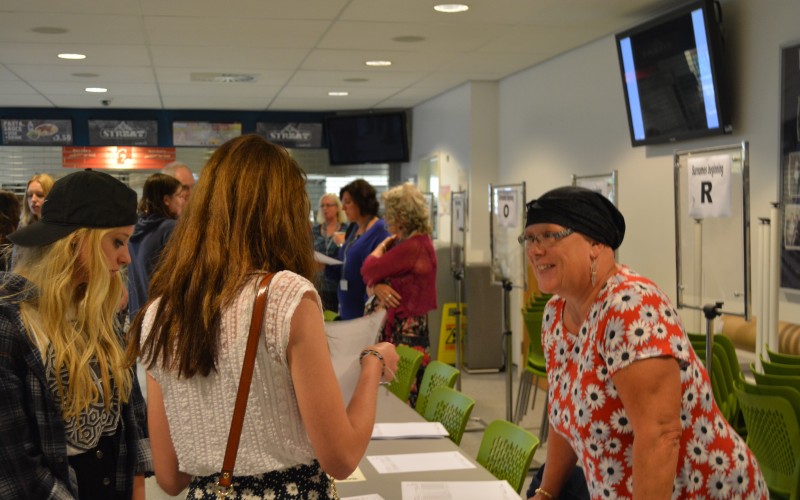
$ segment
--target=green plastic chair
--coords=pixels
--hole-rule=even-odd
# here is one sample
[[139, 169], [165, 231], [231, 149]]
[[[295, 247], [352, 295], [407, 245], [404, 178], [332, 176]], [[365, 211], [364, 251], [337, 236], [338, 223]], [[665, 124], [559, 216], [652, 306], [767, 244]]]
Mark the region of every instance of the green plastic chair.
[[785, 353], [781, 353], [773, 351], [766, 347], [766, 349], [770, 362], [779, 363], [787, 365], [800, 365], [800, 356]]
[[422, 361], [423, 355], [421, 352], [405, 345], [398, 345], [396, 349], [399, 357], [397, 371], [393, 380], [388, 386], [389, 391], [390, 391], [403, 401], [408, 401], [411, 389], [416, 377]]
[[757, 372], [755, 366], [752, 362], [751, 365], [752, 373], [757, 385], [762, 386], [785, 386], [793, 388], [800, 391], [800, 377], [789, 375], [777, 375]]
[[800, 424], [797, 419], [800, 414], [800, 391], [787, 387], [753, 385], [745, 382], [742, 390], [736, 390], [748, 429], [747, 444], [756, 457], [770, 492], [770, 498], [788, 498], [793, 500], [800, 499]]
[[451, 388], [455, 387], [456, 382], [460, 374], [459, 370], [447, 364], [434, 359], [427, 366], [423, 375], [419, 390], [415, 410], [424, 417], [431, 393], [437, 388], [443, 386]]
[[[745, 380], [738, 357], [735, 346], [730, 338], [724, 335], [718, 334], [714, 336], [714, 345], [719, 344], [724, 350], [727, 355], [727, 359], [730, 370], [733, 377], [734, 385], [740, 387]], [[702, 349], [705, 349], [705, 342], [706, 336], [702, 334], [698, 334], [688, 333], [689, 339], [693, 346], [697, 349], [696, 343], [702, 343]]]
[[764, 373], [776, 375], [795, 376], [800, 376], [800, 365], [796, 365], [765, 361], [762, 357], [761, 363]]
[[[715, 401], [726, 419], [740, 433], [745, 433], [745, 426], [738, 405], [738, 399], [734, 391], [744, 383], [744, 379], [736, 381], [731, 371], [726, 352], [723, 346], [715, 342], [712, 348], [712, 367], [707, 369], [711, 375], [711, 383]], [[701, 350], [693, 341], [692, 345], [699, 358], [705, 363], [705, 344]]]
[[[527, 412], [530, 398], [530, 390], [533, 386], [534, 393], [530, 408], [535, 405], [539, 387], [539, 378], [547, 378], [545, 356], [542, 346], [541, 330], [543, 315], [543, 311], [536, 311], [523, 314], [530, 341], [528, 355], [525, 370], [521, 375], [517, 398], [517, 403], [514, 414], [514, 422], [519, 423]], [[546, 404], [542, 422], [542, 427], [540, 431], [540, 440], [543, 440], [547, 414]]]
[[336, 311], [328, 310], [324, 310], [323, 313], [323, 318], [325, 322], [335, 321], [338, 317], [339, 319], [339, 315]]
[[535, 451], [540, 443], [539, 439], [528, 431], [510, 422], [503, 420], [496, 420], [491, 422], [484, 432], [476, 460], [498, 479], [507, 481], [516, 492], [520, 492]]
[[470, 415], [475, 403], [474, 399], [450, 387], [444, 386], [440, 386], [433, 390], [430, 395], [425, 413], [423, 416], [426, 420], [433, 422], [440, 422], [447, 430], [449, 434], [449, 439], [457, 445], [459, 445], [469, 420]]

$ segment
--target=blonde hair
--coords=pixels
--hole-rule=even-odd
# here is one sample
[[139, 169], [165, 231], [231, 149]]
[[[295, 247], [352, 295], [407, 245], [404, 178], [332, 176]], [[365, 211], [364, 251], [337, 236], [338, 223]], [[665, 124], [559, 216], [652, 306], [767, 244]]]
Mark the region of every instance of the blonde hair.
[[33, 175], [26, 185], [26, 190], [23, 198], [22, 211], [19, 227], [23, 227], [33, 223], [37, 220], [36, 215], [31, 211], [29, 203], [28, 188], [32, 182], [38, 182], [42, 188], [45, 198], [55, 183], [52, 177], [45, 173]]
[[[92, 362], [102, 382], [103, 400], [107, 409], [112, 401], [112, 387], [116, 387], [122, 403], [127, 402], [132, 386], [132, 376], [126, 365], [122, 338], [114, 329], [115, 314], [123, 293], [123, 282], [118, 273], [111, 276], [101, 244], [102, 237], [114, 229], [94, 229], [82, 228], [48, 246], [26, 248], [15, 268], [15, 272], [26, 278], [37, 291], [32, 298], [21, 297], [20, 309], [23, 321], [33, 342], [44, 350], [52, 348], [56, 388], [60, 397], [63, 418], [76, 417], [100, 399], [99, 390], [93, 380]], [[65, 373], [68, 381], [66, 387], [61, 378]], [[82, 252], [87, 256], [85, 262], [80, 256]]]
[[406, 183], [390, 189], [382, 194], [382, 198], [384, 209], [384, 218], [387, 223], [397, 228], [402, 226], [407, 235], [415, 231], [421, 234], [432, 235], [432, 229], [428, 204], [421, 192], [412, 184]]
[[[338, 196], [334, 193], [326, 193], [322, 195], [319, 201], [319, 205], [321, 205], [325, 199], [332, 199], [335, 203], [337, 207], [337, 215], [336, 219], [340, 224], [346, 222], [346, 217], [342, 209], [342, 205], [341, 201]], [[317, 211], [316, 219], [317, 223], [323, 224], [326, 222], [324, 216], [323, 209], [320, 207]]]

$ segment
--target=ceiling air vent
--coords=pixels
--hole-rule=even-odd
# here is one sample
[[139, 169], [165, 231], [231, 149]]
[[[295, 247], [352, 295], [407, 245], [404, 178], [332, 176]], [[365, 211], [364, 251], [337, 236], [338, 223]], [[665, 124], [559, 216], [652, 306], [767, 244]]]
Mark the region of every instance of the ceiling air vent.
[[253, 82], [257, 80], [257, 75], [250, 74], [216, 73], [192, 72], [191, 75], [191, 81], [198, 82], [227, 83], [242, 83]]

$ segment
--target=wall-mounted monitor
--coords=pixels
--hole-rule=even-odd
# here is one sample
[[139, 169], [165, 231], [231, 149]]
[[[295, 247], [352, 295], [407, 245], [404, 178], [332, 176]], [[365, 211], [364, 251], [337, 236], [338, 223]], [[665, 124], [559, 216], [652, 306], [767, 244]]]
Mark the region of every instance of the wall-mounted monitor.
[[728, 133], [732, 131], [729, 106], [728, 80], [723, 69], [723, 42], [721, 30], [721, 12], [719, 2], [710, 0], [695, 0], [639, 26], [617, 34], [616, 39], [628, 117], [632, 146], [679, 141], [709, 135]]
[[325, 117], [324, 126], [331, 165], [349, 165], [371, 163], [388, 163], [407, 162], [409, 158], [409, 151], [405, 112], [390, 112], [392, 113], [346, 114]]

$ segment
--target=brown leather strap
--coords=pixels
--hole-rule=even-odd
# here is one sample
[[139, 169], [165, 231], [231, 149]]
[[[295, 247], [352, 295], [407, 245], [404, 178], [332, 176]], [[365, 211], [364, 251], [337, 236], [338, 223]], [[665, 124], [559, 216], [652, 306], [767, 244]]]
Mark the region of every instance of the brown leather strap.
[[261, 279], [255, 299], [242, 370], [224, 458], [217, 489], [222, 489], [225, 493], [220, 492], [221, 496], [226, 496], [231, 484], [236, 457], [238, 450], [246, 409], [260, 334], [266, 307], [268, 287], [274, 275], [270, 272]]

